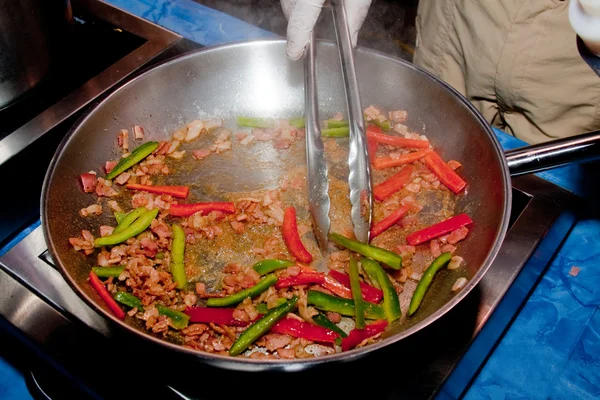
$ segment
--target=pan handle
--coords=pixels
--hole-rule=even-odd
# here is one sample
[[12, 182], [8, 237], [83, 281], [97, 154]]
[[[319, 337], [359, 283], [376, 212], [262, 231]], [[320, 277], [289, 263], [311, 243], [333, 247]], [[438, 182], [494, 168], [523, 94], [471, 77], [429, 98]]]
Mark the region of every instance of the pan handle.
[[600, 158], [600, 131], [595, 131], [581, 135], [511, 150], [505, 153], [507, 160], [510, 173], [512, 177], [526, 174], [538, 172], [562, 166], [574, 162], [581, 162], [594, 160]]

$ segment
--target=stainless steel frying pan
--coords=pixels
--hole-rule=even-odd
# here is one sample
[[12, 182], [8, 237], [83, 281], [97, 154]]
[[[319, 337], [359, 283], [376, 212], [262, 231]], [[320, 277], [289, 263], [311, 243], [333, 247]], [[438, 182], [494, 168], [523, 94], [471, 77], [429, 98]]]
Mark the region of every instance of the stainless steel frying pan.
[[[320, 363], [352, 359], [405, 338], [424, 328], [450, 310], [475, 287], [491, 264], [501, 245], [508, 226], [511, 203], [511, 184], [508, 163], [490, 127], [467, 101], [449, 86], [410, 63], [362, 48], [356, 51], [356, 65], [363, 105], [372, 104], [388, 110], [403, 108], [409, 112], [409, 128], [425, 133], [444, 159], [457, 159], [463, 164], [461, 174], [469, 184], [467, 192], [457, 203], [455, 211], [468, 212], [476, 223], [460, 250], [467, 262], [468, 283], [458, 294], [450, 290], [457, 276], [442, 272], [436, 279], [417, 315], [391, 326], [390, 331], [380, 343], [346, 352], [314, 359], [286, 360], [277, 361], [234, 358], [202, 353], [169, 343], [113, 316], [87, 282], [90, 265], [80, 254], [73, 251], [67, 240], [84, 229], [90, 229], [111, 221], [83, 219], [78, 216], [78, 210], [92, 203], [91, 197], [79, 189], [78, 176], [83, 172], [99, 169], [105, 161], [117, 157], [115, 139], [119, 128], [144, 125], [148, 140], [161, 140], [187, 122], [210, 115], [223, 117], [231, 122], [236, 115], [287, 117], [303, 115], [303, 63], [287, 60], [284, 40], [270, 40], [239, 43], [205, 49], [176, 58], [151, 69], [120, 88], [94, 107], [76, 124], [60, 146], [48, 171], [41, 201], [43, 227], [48, 246], [66, 280], [83, 299], [105, 317], [144, 340], [217, 366], [245, 370], [283, 369], [296, 370]], [[283, 169], [293, 164], [303, 165], [305, 158], [266, 149], [258, 150], [246, 149], [235, 155], [210, 158], [187, 172], [187, 182], [193, 182], [192, 191], [195, 200], [214, 199], [214, 193], [249, 190], [274, 186]], [[318, 90], [322, 117], [346, 110], [337, 49], [332, 44], [320, 42], [317, 47]], [[535, 153], [515, 153], [510, 156], [520, 173], [542, 158], [536, 156], [546, 150], [538, 148]], [[578, 138], [580, 151], [597, 150], [597, 135]], [[569, 161], [571, 152], [549, 152], [559, 162]]]

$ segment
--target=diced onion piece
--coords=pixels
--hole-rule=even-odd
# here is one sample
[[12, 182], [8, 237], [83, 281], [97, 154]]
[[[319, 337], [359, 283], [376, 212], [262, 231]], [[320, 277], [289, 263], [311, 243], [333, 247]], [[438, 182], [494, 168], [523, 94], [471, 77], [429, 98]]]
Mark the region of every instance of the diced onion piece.
[[452, 270], [456, 269], [460, 267], [464, 264], [464, 259], [460, 256], [453, 256], [450, 261], [447, 267], [448, 270]]
[[454, 292], [459, 290], [463, 288], [467, 282], [467, 279], [463, 277], [459, 277], [461, 278], [458, 278], [452, 287], [451, 291], [452, 290]]

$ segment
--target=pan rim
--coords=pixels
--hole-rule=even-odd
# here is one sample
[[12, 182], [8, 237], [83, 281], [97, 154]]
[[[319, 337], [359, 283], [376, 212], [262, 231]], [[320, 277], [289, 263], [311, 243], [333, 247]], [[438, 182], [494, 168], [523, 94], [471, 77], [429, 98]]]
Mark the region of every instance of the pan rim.
[[[498, 254], [507, 232], [512, 203], [511, 180], [507, 161], [501, 146], [490, 126], [477, 109], [461, 94], [448, 84], [422, 68], [400, 58], [376, 50], [358, 46], [356, 51], [377, 56], [400, 64], [426, 76], [456, 97], [476, 119], [487, 134], [501, 167], [502, 181], [504, 188], [502, 221], [495, 234], [494, 243], [478, 271], [461, 290], [439, 309], [420, 322], [409, 328], [374, 344], [344, 352], [307, 359], [281, 360], [261, 360], [228, 356], [202, 352], [166, 341], [134, 327], [117, 318], [107, 310], [101, 307], [82, 290], [67, 271], [57, 253], [55, 244], [49, 233], [47, 213], [47, 201], [50, 184], [58, 162], [78, 130], [93, 113], [116, 94], [146, 77], [154, 71], [196, 56], [225, 49], [245, 46], [268, 45], [281, 45], [286, 43], [286, 39], [258, 39], [252, 40], [238, 41], [220, 45], [206, 47], [166, 59], [142, 71], [90, 105], [69, 130], [58, 147], [45, 174], [40, 202], [40, 217], [45, 241], [49, 251], [55, 259], [62, 276], [79, 297], [93, 310], [126, 331], [162, 348], [174, 350], [173, 355], [182, 354], [198, 358], [207, 364], [221, 368], [242, 371], [261, 371], [266, 370], [299, 371], [325, 363], [351, 361], [398, 342], [431, 325], [459, 303], [477, 286]], [[318, 40], [321, 45], [336, 46], [334, 41]]]

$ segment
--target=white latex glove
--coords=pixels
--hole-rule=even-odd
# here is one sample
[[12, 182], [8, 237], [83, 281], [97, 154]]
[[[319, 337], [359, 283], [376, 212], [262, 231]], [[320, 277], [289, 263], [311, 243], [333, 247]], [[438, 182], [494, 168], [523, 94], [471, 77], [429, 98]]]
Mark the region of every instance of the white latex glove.
[[[287, 33], [287, 54], [291, 59], [296, 60], [301, 57], [308, 42], [320, 13], [325, 0], [281, 0], [282, 7], [285, 15], [288, 20]], [[352, 41], [352, 45], [356, 46], [358, 33], [364, 21], [372, 0], [344, 0], [346, 9], [350, 33]]]
[[591, 52], [600, 58], [600, 0], [571, 0], [569, 6], [569, 18], [571, 25], [575, 31], [583, 41]]

